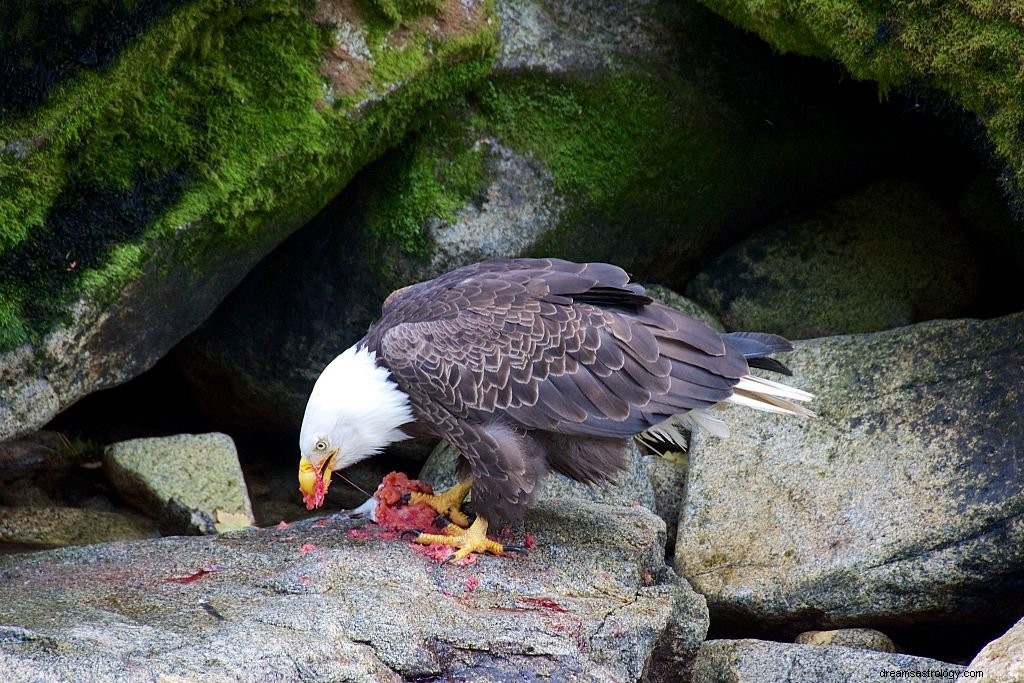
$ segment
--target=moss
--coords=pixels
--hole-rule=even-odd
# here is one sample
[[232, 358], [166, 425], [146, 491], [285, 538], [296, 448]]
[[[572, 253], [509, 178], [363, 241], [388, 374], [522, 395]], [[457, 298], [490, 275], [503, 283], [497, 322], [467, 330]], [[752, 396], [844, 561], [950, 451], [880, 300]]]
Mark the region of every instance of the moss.
[[[116, 57], [92, 69], [75, 71], [47, 91], [43, 106], [0, 120], [0, 298], [6, 303], [0, 314], [0, 350], [36, 340], [62, 321], [67, 303], [78, 296], [110, 298], [145, 269], [158, 243], [179, 263], [199, 274], [223, 252], [261, 253], [310, 217], [363, 165], [399, 139], [409, 125], [419, 123], [426, 108], [462, 92], [487, 73], [496, 47], [496, 32], [484, 19], [454, 36], [438, 30], [404, 29], [400, 45], [381, 32], [372, 46], [371, 81], [330, 106], [324, 102], [325, 80], [318, 70], [333, 33], [310, 19], [311, 4], [265, 0], [236, 5], [222, 0], [204, 0], [191, 3], [166, 3], [143, 23], [147, 30], [118, 46]], [[374, 104], [386, 92], [387, 106]]]
[[925, 88], [946, 92], [955, 102], [982, 118], [995, 151], [1012, 167], [1017, 188], [1024, 187], [1024, 65], [1024, 16], [1009, 3], [955, 2], [939, 3], [923, 0], [895, 3], [879, 3], [850, 0], [804, 1], [774, 0], [743, 2], [735, 0], [703, 0], [706, 5], [737, 24], [754, 31], [780, 50], [839, 60], [856, 78], [877, 81], [883, 94], [894, 88], [916, 91]]
[[[680, 278], [723, 221], [737, 220], [733, 205], [750, 206], [751, 184], [772, 179], [795, 156], [817, 142], [814, 133], [799, 141], [791, 137], [754, 135], [734, 119], [724, 126], [718, 117], [720, 105], [685, 81], [660, 74], [619, 72], [594, 80], [565, 81], [528, 75], [493, 78], [478, 93], [478, 109], [472, 126], [544, 161], [555, 176], [556, 189], [571, 202], [559, 228], [535, 248], [537, 253], [573, 254], [575, 258], [614, 261], [664, 281]], [[746, 158], [747, 166], [737, 167], [736, 158]]]
[[438, 123], [423, 130], [414, 139], [391, 155], [374, 171], [380, 200], [369, 203], [366, 214], [366, 223], [373, 240], [382, 246], [387, 244], [397, 246], [402, 255], [415, 258], [426, 258], [429, 244], [423, 226], [435, 218], [447, 221], [455, 220], [458, 211], [479, 188], [483, 177], [484, 152], [471, 144], [462, 128]]
[[390, 22], [397, 23], [414, 19], [428, 12], [437, 12], [443, 4], [443, 0], [366, 0], [368, 5]]
[[[806, 178], [827, 178], [860, 166], [870, 146], [838, 116], [821, 123], [820, 108], [808, 108], [800, 97], [757, 72], [734, 79], [730, 65], [714, 64], [720, 80], [706, 78], [697, 85], [672, 71], [623, 69], [588, 78], [575, 75], [564, 78], [536, 72], [494, 74], [454, 109], [445, 112], [387, 161], [387, 170], [380, 172], [368, 205], [373, 231], [384, 236], [382, 244], [404, 244], [404, 253], [423, 255], [427, 245], [422, 229], [431, 219], [452, 220], [455, 210], [484, 189], [484, 154], [473, 145], [488, 136], [543, 163], [552, 172], [557, 193], [567, 201], [558, 226], [533, 248], [534, 254], [614, 261], [650, 279], [679, 285], [685, 282], [713, 242], [790, 205], [808, 186]], [[736, 95], [713, 92], [720, 82], [744, 92], [742, 107], [732, 107]]]

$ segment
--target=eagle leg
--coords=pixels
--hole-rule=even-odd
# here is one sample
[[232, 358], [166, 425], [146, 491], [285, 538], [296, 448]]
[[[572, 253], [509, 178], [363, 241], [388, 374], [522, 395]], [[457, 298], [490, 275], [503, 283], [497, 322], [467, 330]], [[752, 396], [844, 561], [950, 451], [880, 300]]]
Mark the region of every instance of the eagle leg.
[[469, 518], [461, 511], [461, 504], [470, 491], [473, 482], [472, 478], [468, 477], [441, 494], [427, 494], [419, 492], [411, 492], [403, 496], [403, 501], [409, 503], [424, 503], [463, 529], [470, 526]]
[[417, 543], [428, 545], [437, 543], [454, 547], [458, 550], [446, 561], [457, 562], [473, 552], [480, 553], [504, 554], [505, 549], [502, 544], [492, 540], [487, 537], [488, 524], [484, 516], [478, 515], [469, 528], [463, 528], [450, 523], [444, 530], [444, 534], [421, 534], [415, 539]]

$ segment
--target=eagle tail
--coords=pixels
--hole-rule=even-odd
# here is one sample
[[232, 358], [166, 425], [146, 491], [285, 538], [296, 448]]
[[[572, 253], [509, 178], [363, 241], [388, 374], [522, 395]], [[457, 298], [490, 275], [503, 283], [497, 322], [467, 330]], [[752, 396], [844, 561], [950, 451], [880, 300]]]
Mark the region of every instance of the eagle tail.
[[784, 384], [752, 375], [747, 375], [740, 380], [733, 390], [733, 395], [726, 400], [729, 402], [768, 412], [809, 417], [813, 417], [815, 413], [799, 403], [813, 400], [813, 394]]

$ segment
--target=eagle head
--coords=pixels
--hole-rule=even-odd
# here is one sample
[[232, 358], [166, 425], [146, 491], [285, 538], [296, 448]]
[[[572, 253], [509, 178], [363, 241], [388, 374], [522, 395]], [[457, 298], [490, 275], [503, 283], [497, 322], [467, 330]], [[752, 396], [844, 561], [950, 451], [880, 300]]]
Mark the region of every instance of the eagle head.
[[357, 344], [336, 357], [320, 374], [308, 400], [300, 432], [299, 488], [307, 508], [311, 510], [322, 505], [334, 471], [340, 470], [377, 453], [389, 444], [409, 437], [398, 427], [414, 420], [408, 395], [403, 392], [391, 377], [389, 370], [378, 363], [375, 352]]

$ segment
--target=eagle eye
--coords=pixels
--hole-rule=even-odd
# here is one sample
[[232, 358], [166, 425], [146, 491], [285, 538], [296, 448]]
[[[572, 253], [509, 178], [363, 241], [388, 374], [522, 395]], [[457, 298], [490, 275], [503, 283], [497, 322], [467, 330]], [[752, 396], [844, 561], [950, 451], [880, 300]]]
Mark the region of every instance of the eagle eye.
[[325, 451], [327, 448], [327, 442], [321, 439], [316, 442], [315, 447], [315, 451]]

